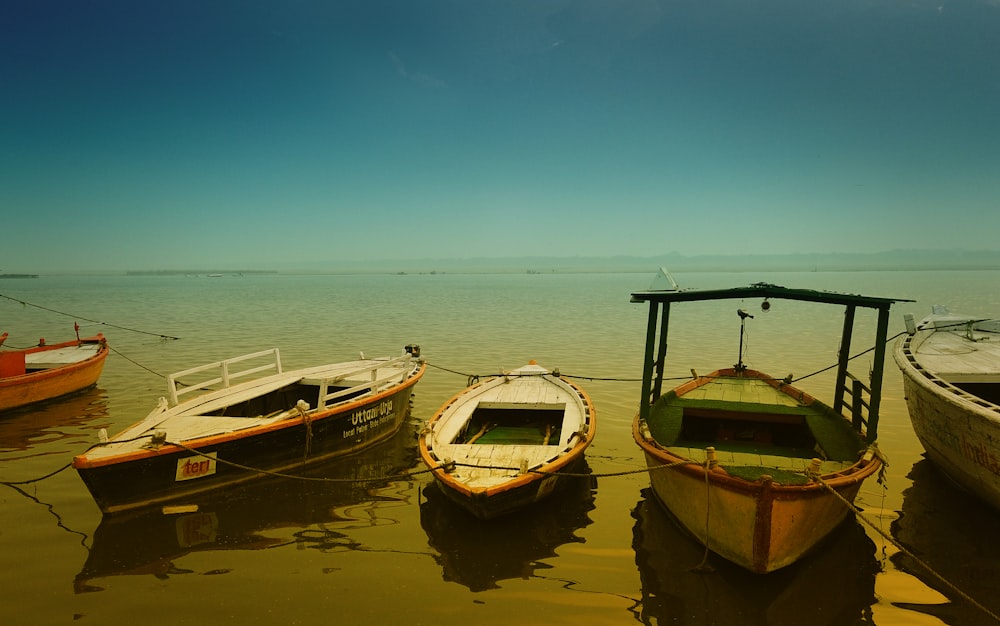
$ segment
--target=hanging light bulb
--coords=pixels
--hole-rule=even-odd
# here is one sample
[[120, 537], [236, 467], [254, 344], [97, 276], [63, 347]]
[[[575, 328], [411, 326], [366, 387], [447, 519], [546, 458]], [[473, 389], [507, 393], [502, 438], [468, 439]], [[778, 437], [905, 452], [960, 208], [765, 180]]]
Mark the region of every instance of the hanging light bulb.
[[761, 310], [765, 312], [769, 311], [771, 305], [770, 304], [767, 298], [765, 298], [761, 305]]

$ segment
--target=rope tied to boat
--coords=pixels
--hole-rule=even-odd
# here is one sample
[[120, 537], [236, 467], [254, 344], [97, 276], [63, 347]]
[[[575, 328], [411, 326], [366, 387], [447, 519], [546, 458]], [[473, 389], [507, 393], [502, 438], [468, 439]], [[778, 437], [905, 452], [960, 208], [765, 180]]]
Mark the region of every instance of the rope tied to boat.
[[711, 489], [709, 477], [709, 473], [718, 466], [714, 448], [707, 448], [706, 458], [702, 464], [706, 490], [705, 515], [705, 527], [704, 550], [702, 560], [699, 564], [689, 570], [696, 573], [710, 573], [714, 572], [714, 568], [708, 563], [710, 552], [710, 513]]
[[866, 450], [881, 462], [881, 466], [877, 476], [877, 483], [884, 486], [887, 484], [887, 469], [889, 465], [888, 459], [884, 453], [883, 454], [877, 445], [877, 441], [872, 443]]
[[107, 326], [121, 330], [156, 336], [163, 340], [178, 340], [178, 337], [126, 327], [67, 313], [51, 308], [35, 304], [0, 293], [0, 298], [4, 298], [11, 301], [16, 302], [24, 306], [28, 306], [65, 316], [90, 322], [93, 324]]
[[263, 469], [242, 464], [222, 458], [210, 457], [210, 453], [193, 448], [182, 443], [167, 440], [164, 444], [176, 446], [201, 457], [211, 458], [217, 462], [239, 469], [275, 477], [325, 483], [365, 483], [385, 481], [406, 480], [422, 474], [433, 472], [436, 468], [372, 477], [352, 477], [348, 478], [314, 477], [291, 474]]
[[[562, 477], [585, 478], [604, 478], [619, 477], [647, 473], [689, 465], [702, 465], [702, 462], [690, 459], [684, 459], [674, 463], [615, 472], [599, 473], [568, 472], [543, 470], [536, 468], [530, 468], [523, 472], [544, 475], [556, 475]], [[500, 471], [521, 472], [521, 467], [482, 465], [467, 463], [462, 463], [449, 459], [430, 469], [430, 471], [444, 470], [449, 473], [457, 467], [475, 468]]]
[[305, 425], [306, 436], [304, 452], [304, 459], [308, 459], [311, 453], [311, 447], [313, 438], [312, 423], [312, 415], [308, 412], [309, 408], [309, 404], [304, 400], [299, 399], [294, 408], [297, 410], [303, 421], [304, 427]]
[[[543, 373], [515, 374], [507, 372], [484, 374], [467, 373], [440, 366], [434, 363], [426, 362], [429, 367], [454, 374], [465, 376], [467, 380], [467, 387], [479, 382], [481, 378], [528, 376], [547, 375]], [[556, 369], [549, 374], [565, 379], [572, 379], [592, 381], [615, 382], [642, 382], [643, 378], [607, 377], [592, 376], [563, 373]], [[790, 384], [816, 376], [837, 367], [840, 364], [836, 362], [830, 365], [798, 377], [794, 377], [790, 374], [782, 378], [774, 378], [770, 380]], [[852, 361], [874, 351], [877, 346], [872, 346], [848, 357], [847, 361]], [[688, 380], [690, 376], [676, 376], [672, 377], [663, 377], [662, 381], [675, 381]], [[902, 331], [883, 341], [887, 345], [900, 336], [905, 335], [907, 331]]]
[[897, 541], [888, 533], [862, 512], [860, 508], [848, 500], [831, 486], [819, 474], [815, 474], [810, 477], [828, 491], [851, 511], [855, 517], [877, 533], [902, 553], [912, 559], [929, 574], [948, 589], [992, 618], [1000, 624], [1000, 616], [983, 605], [949, 581], [941, 574], [936, 571], [927, 563]]

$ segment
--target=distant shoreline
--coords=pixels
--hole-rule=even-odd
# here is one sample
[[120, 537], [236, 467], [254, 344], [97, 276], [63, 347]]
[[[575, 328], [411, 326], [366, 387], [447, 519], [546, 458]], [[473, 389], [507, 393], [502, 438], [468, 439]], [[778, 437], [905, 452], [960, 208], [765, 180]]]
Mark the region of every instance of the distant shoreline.
[[[981, 271], [1000, 270], [1000, 251], [978, 250], [892, 250], [869, 253], [816, 253], [749, 255], [712, 255], [690, 256], [674, 253], [646, 256], [592, 256], [558, 257], [536, 256], [514, 257], [425, 258], [356, 260], [332, 260], [316, 259], [270, 262], [271, 269], [128, 269], [99, 269], [45, 270], [45, 274], [124, 274], [130, 276], [217, 276], [284, 275], [377, 275], [504, 274], [635, 273], [653, 272], [662, 266], [672, 272], [693, 273], [720, 272], [738, 273], [755, 272], [845, 272], [870, 271]], [[12, 274], [0, 277], [37, 277], [38, 274]]]
[[211, 270], [129, 270], [124, 273], [127, 275], [135, 275], [139, 276], [160, 275], [170, 276], [175, 275], [206, 276], [235, 275], [260, 274], [275, 274], [280, 273], [276, 270], [220, 270], [215, 269]]

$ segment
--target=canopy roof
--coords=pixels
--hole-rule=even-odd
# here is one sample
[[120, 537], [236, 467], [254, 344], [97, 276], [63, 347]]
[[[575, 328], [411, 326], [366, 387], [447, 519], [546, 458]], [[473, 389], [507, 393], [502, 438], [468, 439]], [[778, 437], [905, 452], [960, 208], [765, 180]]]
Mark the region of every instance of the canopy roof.
[[[877, 297], [804, 289], [792, 289], [767, 283], [756, 283], [748, 286], [724, 289], [694, 290], [678, 290], [674, 281], [655, 281], [649, 290], [631, 293], [631, 301], [635, 303], [649, 303], [649, 309], [639, 418], [648, 418], [650, 405], [661, 395], [667, 344], [670, 303], [749, 298], [794, 300], [844, 306], [846, 311], [842, 333], [832, 407], [836, 412], [851, 411], [850, 418], [855, 428], [873, 442], [877, 436], [877, 430], [890, 305], [898, 302], [913, 302], [907, 299]], [[869, 389], [860, 379], [848, 374], [849, 349], [855, 321], [855, 312], [858, 307], [878, 310], [878, 319], [874, 343], [874, 356]], [[868, 396], [866, 403], [861, 396], [865, 391]], [[742, 367], [742, 332], [741, 328], [741, 363]], [[669, 277], [665, 270], [661, 269], [661, 273]]]
[[874, 297], [852, 294], [804, 289], [793, 289], [767, 283], [755, 283], [748, 286], [723, 289], [695, 290], [648, 290], [631, 293], [631, 302], [654, 302], [663, 303], [745, 298], [752, 297], [795, 300], [881, 309], [890, 307], [895, 302], [913, 302], [910, 299]]

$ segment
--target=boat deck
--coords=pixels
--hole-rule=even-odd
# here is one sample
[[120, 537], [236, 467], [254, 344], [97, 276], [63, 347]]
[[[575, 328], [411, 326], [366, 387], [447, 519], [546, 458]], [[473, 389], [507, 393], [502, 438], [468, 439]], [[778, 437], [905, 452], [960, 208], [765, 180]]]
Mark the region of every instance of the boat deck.
[[822, 461], [821, 472], [839, 471], [854, 464], [864, 446], [851, 429], [849, 422], [815, 401], [805, 404], [758, 378], [724, 377], [688, 391], [679, 397], [669, 394], [663, 398], [650, 418], [648, 426], [652, 437], [673, 454], [682, 458], [703, 462], [706, 458], [705, 448], [714, 447], [721, 465], [772, 468], [790, 472], [803, 472], [815, 457]]
[[581, 409], [582, 405], [571, 390], [560, 386], [558, 379], [540, 376], [523, 376], [506, 383], [500, 378], [496, 383], [488, 382], [481, 393], [476, 396], [476, 401], [461, 402], [454, 405], [446, 420], [442, 420], [435, 434], [435, 447], [439, 447], [442, 442], [453, 442], [472, 417], [474, 412], [481, 409], [558, 411], [562, 416], [560, 429], [561, 441], [552, 441], [552, 445], [568, 442], [569, 437], [583, 426], [586, 418]]
[[922, 368], [951, 383], [993, 383], [1000, 382], [1000, 337], [993, 333], [974, 332], [974, 341], [966, 337], [964, 331], [938, 331], [926, 334], [913, 350], [914, 357]]
[[771, 405], [789, 407], [798, 407], [803, 405], [795, 399], [762, 380], [757, 378], [734, 378], [718, 378], [710, 384], [703, 385], [684, 394], [684, 399], [694, 401], [717, 401], [732, 403]]
[[32, 353], [26, 353], [24, 357], [26, 368], [30, 370], [49, 369], [83, 361], [94, 356], [101, 350], [102, 346], [97, 343], [85, 343], [78, 346], [72, 346]]
[[454, 459], [459, 465], [451, 475], [472, 488], [493, 486], [519, 474], [522, 466], [526, 469], [535, 467], [558, 457], [559, 449], [553, 446], [530, 445], [439, 444], [436, 449], [437, 457]]

